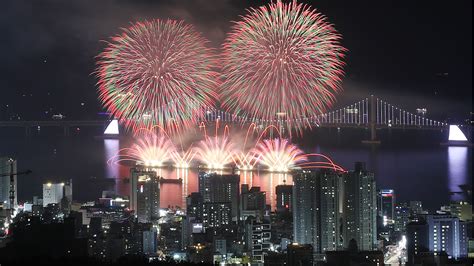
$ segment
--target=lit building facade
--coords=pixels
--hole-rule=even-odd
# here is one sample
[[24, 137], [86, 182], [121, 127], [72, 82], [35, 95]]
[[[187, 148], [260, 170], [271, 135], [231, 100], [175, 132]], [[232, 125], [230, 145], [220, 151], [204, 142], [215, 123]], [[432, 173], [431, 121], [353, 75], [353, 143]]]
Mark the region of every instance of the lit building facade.
[[384, 224], [390, 223], [394, 220], [395, 216], [395, 193], [393, 189], [382, 189], [378, 191], [377, 199], [377, 203], [378, 215], [383, 218]]
[[409, 223], [406, 227], [408, 263], [412, 265], [415, 260], [415, 257], [423, 253], [430, 252], [435, 256], [444, 253], [450, 258], [458, 259], [467, 257], [468, 253], [468, 242], [467, 223], [459, 220], [459, 218], [448, 214], [431, 214]]
[[[11, 184], [10, 179], [10, 173], [17, 173], [17, 161], [11, 158], [5, 157], [0, 157], [0, 205], [3, 205], [3, 209], [10, 209], [10, 188]], [[13, 208], [17, 206], [17, 177], [15, 174], [13, 177], [14, 196], [15, 194], [14, 204]]]
[[409, 222], [410, 220], [411, 210], [408, 205], [409, 204], [404, 203], [400, 203], [395, 206], [394, 228], [395, 231], [400, 232], [405, 232], [406, 230], [406, 226]]
[[205, 228], [212, 227], [216, 227], [228, 225], [232, 222], [232, 207], [230, 202], [207, 202], [202, 206], [204, 207], [203, 214], [203, 224]]
[[265, 213], [266, 203], [266, 199], [265, 192], [261, 191], [259, 187], [253, 187], [249, 189], [249, 186], [246, 184], [242, 184], [241, 188], [240, 217], [241, 220], [245, 220], [247, 217], [252, 216], [257, 218], [257, 220], [262, 221]]
[[245, 225], [245, 243], [247, 250], [251, 252], [252, 256], [252, 263], [259, 265], [263, 265], [265, 256], [271, 249], [271, 225], [270, 221], [266, 220], [260, 222], [255, 219], [251, 217], [246, 220]]
[[69, 182], [55, 183], [49, 183], [43, 184], [43, 207], [45, 207], [49, 204], [60, 204], [62, 199], [65, 197], [70, 201], [68, 202], [72, 202], [72, 180], [67, 181]]
[[131, 182], [130, 205], [130, 209], [134, 211], [137, 218], [140, 223], [147, 223], [155, 221], [159, 219], [160, 197], [160, 187], [159, 178], [155, 171], [149, 171], [133, 168], [131, 170]]
[[427, 215], [426, 220], [429, 230], [429, 250], [435, 252], [446, 252], [448, 256], [456, 259], [464, 257], [467, 257], [468, 240], [467, 237], [467, 224], [460, 221], [458, 217], [447, 215]]
[[344, 236], [344, 244], [346, 247], [351, 239], [356, 240], [360, 251], [368, 251], [376, 249], [377, 245], [377, 235], [376, 218], [377, 214], [376, 201], [376, 186], [374, 174], [367, 171], [364, 163], [358, 162], [355, 166], [355, 170], [348, 173], [344, 176], [344, 224], [343, 228], [345, 229]]
[[229, 175], [222, 175], [215, 173], [209, 173], [199, 172], [199, 191], [201, 194], [205, 203], [209, 202], [216, 203], [230, 203], [232, 216], [232, 221], [238, 221], [239, 217], [240, 189], [240, 176], [231, 174]]
[[291, 212], [292, 210], [292, 200], [293, 186], [291, 185], [279, 185], [277, 186], [276, 187], [276, 194], [277, 198], [276, 209], [277, 212], [283, 212], [287, 211]]
[[293, 177], [293, 218], [294, 242], [301, 244], [311, 244], [314, 252], [321, 255], [327, 251], [340, 250], [343, 246], [343, 238], [341, 234], [343, 199], [342, 195], [343, 187], [343, 177], [332, 171], [319, 171], [317, 172], [303, 171]]

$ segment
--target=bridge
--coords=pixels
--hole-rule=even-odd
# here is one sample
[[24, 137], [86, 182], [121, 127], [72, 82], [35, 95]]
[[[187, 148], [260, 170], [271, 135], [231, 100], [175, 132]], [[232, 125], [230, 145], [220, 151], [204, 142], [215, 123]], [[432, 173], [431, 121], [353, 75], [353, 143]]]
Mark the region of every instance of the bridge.
[[[409, 112], [372, 95], [366, 98], [345, 107], [323, 113], [313, 116], [302, 118], [294, 122], [317, 127], [358, 128], [370, 128], [371, 141], [376, 141], [376, 129], [386, 128], [407, 129], [441, 130], [449, 126], [447, 123], [430, 119], [422, 115]], [[284, 127], [285, 123], [284, 119], [266, 120], [247, 118], [233, 115], [233, 114], [217, 110], [213, 110], [207, 112], [206, 121], [212, 121], [219, 119], [224, 122], [255, 123], [259, 125], [274, 125]]]
[[70, 128], [79, 127], [101, 127], [105, 128], [111, 121], [101, 120], [82, 121], [54, 120], [32, 121], [25, 121], [19, 120], [17, 121], [0, 121], [0, 127], [7, 127], [24, 128], [26, 137], [27, 136], [31, 135], [31, 129], [41, 127], [58, 127], [63, 128], [64, 136], [69, 136], [70, 132]]
[[[313, 127], [362, 128], [370, 129], [371, 141], [376, 141], [376, 129], [385, 128], [418, 129], [424, 129], [439, 130], [449, 127], [447, 123], [430, 119], [422, 115], [409, 112], [384, 100], [371, 95], [359, 101], [342, 108], [329, 111], [325, 113], [299, 119], [293, 123], [299, 123]], [[57, 120], [51, 120], [49, 121], [0, 121], [0, 127], [24, 127], [26, 136], [31, 134], [31, 128], [40, 127], [63, 127], [65, 136], [69, 135], [69, 129], [73, 127], [100, 127], [105, 128], [110, 121], [79, 121]], [[266, 120], [244, 117], [216, 109], [206, 109], [205, 121], [214, 121], [218, 119], [223, 122], [252, 123], [265, 126], [270, 125], [280, 126], [284, 127], [286, 123], [285, 119]]]

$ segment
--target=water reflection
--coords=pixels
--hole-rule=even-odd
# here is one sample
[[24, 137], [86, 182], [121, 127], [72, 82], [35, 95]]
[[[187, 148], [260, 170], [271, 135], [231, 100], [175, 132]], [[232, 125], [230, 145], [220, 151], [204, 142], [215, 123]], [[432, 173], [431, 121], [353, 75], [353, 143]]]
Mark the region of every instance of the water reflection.
[[[461, 190], [459, 186], [469, 183], [467, 175], [470, 171], [468, 171], [468, 147], [448, 147], [448, 166], [449, 188], [451, 192], [460, 192]], [[464, 195], [460, 193], [454, 193], [450, 196], [452, 201], [458, 201], [464, 199]]]
[[[459, 193], [448, 196], [446, 191], [461, 192], [459, 186], [465, 184], [471, 184], [470, 176], [472, 172], [471, 153], [468, 147], [453, 147], [443, 148], [437, 149], [425, 149], [415, 153], [411, 150], [391, 151], [384, 150], [377, 153], [373, 151], [344, 149], [340, 150], [324, 150], [323, 153], [331, 154], [332, 158], [348, 169], [352, 169], [355, 160], [368, 162], [368, 166], [371, 171], [375, 171], [379, 187], [385, 187], [397, 190], [401, 200], [422, 200], [430, 208], [439, 208], [439, 204], [446, 204], [448, 200], [464, 200], [465, 196]], [[192, 168], [161, 168], [157, 170], [159, 176], [168, 179], [181, 179], [183, 183], [162, 183], [160, 201], [162, 207], [177, 206], [185, 208], [187, 195], [198, 190], [198, 169]], [[292, 174], [264, 172], [257, 168], [252, 171], [236, 171], [240, 176], [240, 184], [247, 184], [251, 187], [255, 186], [266, 192], [267, 203], [274, 209], [276, 204], [276, 186], [283, 184], [292, 184]], [[116, 165], [106, 165], [107, 177], [129, 178], [129, 167]], [[116, 154], [119, 148], [119, 140], [104, 140], [105, 150], [105, 158], [107, 159]], [[116, 180], [116, 192], [122, 195], [129, 195], [129, 183], [122, 180]], [[415, 188], [426, 184], [427, 180], [432, 180], [431, 190], [417, 191], [416, 196], [412, 193]], [[222, 174], [229, 174], [231, 170], [218, 172]], [[441, 195], [435, 199], [432, 197], [433, 193]], [[430, 167], [419, 167], [420, 163], [424, 165], [430, 165]]]
[[[158, 175], [166, 179], [181, 179], [181, 183], [164, 182], [161, 184], [160, 199], [160, 205], [162, 208], [173, 207], [177, 207], [186, 208], [186, 197], [193, 192], [198, 192], [198, 169], [180, 168], [157, 168]], [[286, 184], [292, 184], [292, 178], [291, 174], [285, 173], [272, 173], [256, 171], [238, 171], [235, 173], [240, 175], [240, 185], [244, 184], [248, 184], [251, 186], [259, 186], [261, 190], [266, 192], [266, 200], [268, 205], [270, 205], [273, 210], [276, 205], [276, 197], [275, 193], [277, 185]], [[116, 182], [124, 187], [120, 188], [119, 191], [128, 191], [128, 184], [124, 184], [123, 182]], [[229, 174], [232, 172], [230, 171], [218, 171], [218, 174]]]
[[[104, 139], [105, 155], [105, 161], [106, 161], [114, 156], [119, 152], [120, 146], [120, 141], [117, 139]], [[107, 178], [111, 178], [116, 179], [120, 177], [120, 173], [119, 168], [121, 167], [117, 164], [106, 164], [106, 173], [105, 177]], [[119, 187], [118, 188], [119, 184], [116, 181], [115, 190], [118, 191]]]

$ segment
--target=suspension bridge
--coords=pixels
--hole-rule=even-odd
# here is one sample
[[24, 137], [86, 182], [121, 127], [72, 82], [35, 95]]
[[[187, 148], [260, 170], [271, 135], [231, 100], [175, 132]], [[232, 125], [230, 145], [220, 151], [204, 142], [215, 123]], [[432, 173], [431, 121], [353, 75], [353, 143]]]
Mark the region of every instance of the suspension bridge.
[[[413, 113], [403, 109], [384, 100], [371, 95], [364, 99], [344, 107], [313, 116], [302, 118], [291, 122], [294, 124], [300, 123], [312, 127], [362, 128], [366, 128], [370, 129], [371, 141], [376, 141], [376, 129], [386, 128], [407, 129], [417, 129], [440, 130], [449, 126], [447, 123], [431, 119], [422, 115]], [[227, 112], [216, 110], [208, 110], [205, 119], [208, 121], [214, 121], [218, 119], [224, 122], [253, 123], [264, 126], [275, 125], [278, 127], [284, 127], [287, 122], [284, 118], [272, 120], [255, 119], [238, 116]]]
[[[366, 98], [342, 108], [329, 111], [325, 113], [307, 117], [303, 117], [295, 121], [291, 121], [292, 124], [300, 123], [310, 127], [362, 128], [366, 129], [370, 129], [370, 135], [371, 141], [376, 141], [376, 130], [383, 128], [417, 129], [440, 130], [449, 127], [448, 123], [431, 119], [423, 115], [410, 112], [396, 105], [390, 103], [373, 95], [366, 97]], [[0, 127], [21, 127], [25, 129], [25, 135], [31, 134], [31, 128], [40, 127], [62, 127], [64, 130], [64, 135], [69, 135], [69, 129], [73, 127], [102, 127], [105, 129], [110, 122], [105, 120], [89, 121], [47, 120], [49, 121], [0, 121]], [[284, 116], [278, 116], [273, 120], [265, 120], [254, 118], [244, 117], [220, 110], [214, 109], [206, 109], [204, 120], [210, 122], [219, 120], [225, 123], [253, 123], [264, 126], [272, 125], [284, 127], [290, 122], [285, 120]]]

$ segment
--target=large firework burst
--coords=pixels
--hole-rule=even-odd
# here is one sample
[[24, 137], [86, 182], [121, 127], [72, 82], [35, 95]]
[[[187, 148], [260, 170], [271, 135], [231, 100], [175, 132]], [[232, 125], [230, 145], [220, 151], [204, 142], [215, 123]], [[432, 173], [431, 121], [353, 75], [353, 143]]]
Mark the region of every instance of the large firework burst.
[[286, 139], [266, 139], [258, 143], [255, 149], [255, 153], [258, 158], [259, 163], [267, 167], [269, 171], [286, 172], [290, 170], [294, 167], [299, 163], [307, 161], [307, 158], [303, 151], [296, 146], [292, 144]]
[[156, 134], [149, 132], [149, 133], [140, 135], [132, 146], [128, 148], [121, 149], [118, 154], [109, 159], [109, 162], [114, 162], [129, 161], [149, 167], [163, 167], [167, 162], [174, 161], [175, 154], [177, 153], [175, 146], [171, 140], [166, 136]]
[[257, 9], [250, 9], [240, 22], [236, 22], [223, 47], [224, 52], [223, 63], [223, 77], [224, 81], [221, 92], [224, 107], [248, 118], [258, 119], [275, 124], [277, 120], [284, 120], [285, 126], [300, 130], [306, 126], [306, 117], [322, 113], [334, 100], [334, 93], [338, 91], [343, 72], [342, 68], [344, 64], [342, 60], [345, 49], [339, 43], [341, 37], [324, 16], [307, 6], [294, 1], [285, 5], [279, 0], [267, 6], [263, 6]]
[[206, 167], [212, 169], [222, 169], [234, 162], [234, 156], [236, 152], [236, 149], [233, 143], [226, 137], [220, 137], [217, 136], [213, 137], [208, 137], [204, 140], [200, 141], [199, 145], [196, 148], [196, 153], [198, 157], [198, 160], [205, 164]]
[[207, 41], [189, 25], [172, 20], [154, 20], [136, 23], [112, 39], [103, 53], [99, 55], [98, 67], [99, 87], [99, 97], [105, 107], [116, 117], [128, 127], [136, 130], [141, 127], [150, 127], [154, 125], [159, 125], [171, 131], [177, 131], [193, 124], [203, 117], [203, 107], [213, 105], [217, 74], [212, 69], [215, 65], [215, 57], [213, 51], [207, 47]]

